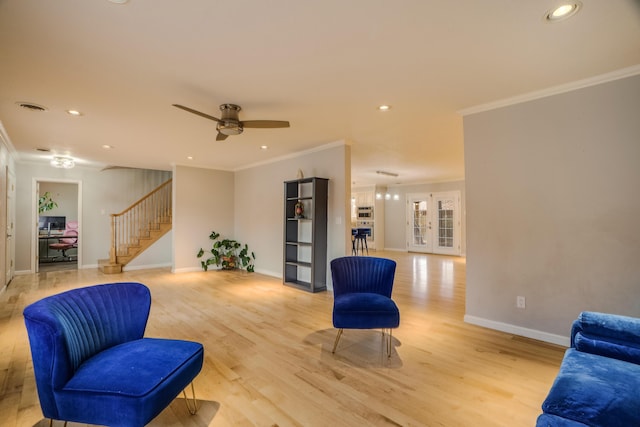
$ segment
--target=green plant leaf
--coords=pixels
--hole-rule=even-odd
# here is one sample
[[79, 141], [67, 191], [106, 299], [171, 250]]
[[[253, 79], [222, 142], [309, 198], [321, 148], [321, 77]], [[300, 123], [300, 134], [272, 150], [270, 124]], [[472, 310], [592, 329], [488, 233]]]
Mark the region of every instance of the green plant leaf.
[[[251, 262], [251, 258], [255, 259], [255, 253], [251, 251], [251, 256], [249, 256], [249, 249], [248, 244], [243, 244], [233, 239], [227, 238], [220, 240], [220, 233], [212, 231], [209, 236], [213, 243], [210, 251], [211, 257], [201, 263], [203, 270], [207, 271], [208, 266], [214, 264], [225, 269], [233, 269], [242, 268], [250, 272], [254, 272], [254, 266]], [[204, 256], [205, 250], [200, 248], [197, 255], [198, 258]]]

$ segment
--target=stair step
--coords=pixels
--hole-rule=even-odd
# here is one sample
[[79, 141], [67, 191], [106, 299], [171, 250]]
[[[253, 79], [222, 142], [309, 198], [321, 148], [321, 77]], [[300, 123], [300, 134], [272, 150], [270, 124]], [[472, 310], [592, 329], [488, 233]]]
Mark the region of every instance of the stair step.
[[98, 267], [101, 272], [105, 274], [117, 274], [122, 272], [122, 265], [117, 263], [111, 263], [109, 259], [103, 260], [105, 259], [101, 260], [98, 260]]

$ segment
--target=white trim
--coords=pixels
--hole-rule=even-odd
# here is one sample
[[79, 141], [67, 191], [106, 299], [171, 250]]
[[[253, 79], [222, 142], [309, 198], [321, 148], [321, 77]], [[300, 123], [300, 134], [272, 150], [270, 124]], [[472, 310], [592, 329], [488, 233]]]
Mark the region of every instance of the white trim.
[[347, 141], [343, 140], [340, 140], [329, 143], [315, 147], [305, 150], [277, 157], [247, 165], [238, 167], [231, 171], [236, 172], [264, 165], [278, 162], [289, 159], [300, 157], [300, 156], [322, 151], [339, 146], [350, 145]]
[[571, 91], [596, 85], [640, 74], [640, 64], [607, 73], [569, 83], [551, 87], [545, 89], [524, 94], [513, 97], [459, 110], [458, 114], [464, 116], [492, 110], [508, 106], [522, 103]]
[[17, 161], [18, 155], [18, 154], [7, 133], [1, 121], [0, 122], [0, 142], [3, 143], [9, 152], [12, 158], [13, 156], [14, 161]]
[[187, 273], [192, 272], [198, 272], [203, 271], [200, 265], [196, 267], [190, 267], [180, 268], [178, 269], [172, 268], [171, 272], [175, 274]]
[[280, 272], [275, 272], [267, 270], [259, 269], [255, 270], [255, 274], [256, 273], [264, 275], [269, 276], [283, 280], [283, 274]]
[[147, 265], [129, 266], [127, 265], [123, 266], [123, 272], [151, 269], [164, 268], [172, 267], [172, 263], [168, 262], [170, 263], [151, 264]]
[[284, 160], [295, 158], [304, 155], [309, 154], [344, 145], [352, 145], [345, 140], [339, 140], [305, 150], [276, 157], [254, 163], [233, 168], [228, 168], [204, 166], [199, 166], [183, 162], [173, 162], [170, 164], [174, 167], [179, 166], [184, 167], [223, 171], [226, 172], [238, 172], [247, 169], [278, 162]]
[[432, 181], [420, 181], [404, 183], [396, 183], [386, 184], [387, 188], [388, 189], [402, 187], [414, 186], [427, 185], [437, 184], [456, 183], [465, 183], [465, 179], [463, 175], [463, 177], [455, 179], [434, 180]]
[[492, 329], [537, 340], [547, 342], [565, 347], [569, 347], [570, 343], [570, 338], [565, 336], [558, 335], [505, 323], [469, 315], [465, 315], [463, 320], [467, 323]]

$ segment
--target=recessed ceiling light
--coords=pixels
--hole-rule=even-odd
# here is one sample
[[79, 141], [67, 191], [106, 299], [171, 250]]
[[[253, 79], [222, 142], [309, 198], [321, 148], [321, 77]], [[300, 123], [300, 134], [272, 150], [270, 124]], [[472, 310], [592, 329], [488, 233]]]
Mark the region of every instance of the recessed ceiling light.
[[110, 2], [118, 4], [123, 4], [128, 2], [130, 0], [109, 0]]
[[377, 108], [381, 111], [387, 111], [391, 109], [391, 106], [389, 105], [381, 105]]
[[108, 150], [113, 148], [113, 146], [106, 144], [105, 144], [101, 146], [103, 147], [101, 148]]
[[187, 156], [188, 161], [189, 160], [193, 160], [193, 156]]
[[266, 145], [261, 145], [260, 148], [262, 150], [267, 150], [268, 148], [268, 146]]
[[66, 110], [66, 111], [69, 115], [76, 116], [82, 116], [82, 113], [80, 111], [71, 109], [72, 110]]
[[551, 22], [555, 22], [566, 19], [576, 14], [582, 5], [578, 0], [573, 2], [568, 2], [560, 4], [553, 8], [548, 11], [545, 15], [545, 19]]

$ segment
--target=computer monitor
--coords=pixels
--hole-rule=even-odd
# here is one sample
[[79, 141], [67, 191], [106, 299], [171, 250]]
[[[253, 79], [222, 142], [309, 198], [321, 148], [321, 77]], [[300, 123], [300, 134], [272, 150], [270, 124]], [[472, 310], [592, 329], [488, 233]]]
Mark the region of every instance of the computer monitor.
[[39, 230], [65, 230], [66, 226], [66, 216], [39, 216]]

